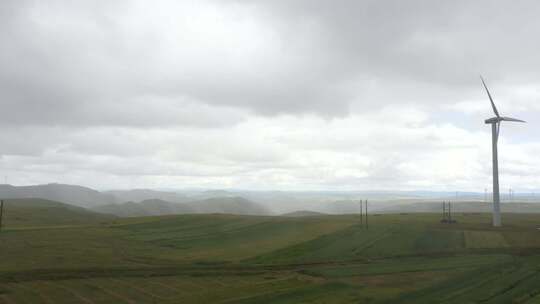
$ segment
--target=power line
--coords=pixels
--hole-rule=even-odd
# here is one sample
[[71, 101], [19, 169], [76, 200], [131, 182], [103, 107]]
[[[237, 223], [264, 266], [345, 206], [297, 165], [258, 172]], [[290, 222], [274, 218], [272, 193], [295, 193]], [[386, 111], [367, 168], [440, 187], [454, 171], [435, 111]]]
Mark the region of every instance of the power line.
[[452, 219], [452, 206], [451, 202], [442, 201], [442, 215], [441, 223], [445, 223], [450, 224], [456, 223], [456, 220]]

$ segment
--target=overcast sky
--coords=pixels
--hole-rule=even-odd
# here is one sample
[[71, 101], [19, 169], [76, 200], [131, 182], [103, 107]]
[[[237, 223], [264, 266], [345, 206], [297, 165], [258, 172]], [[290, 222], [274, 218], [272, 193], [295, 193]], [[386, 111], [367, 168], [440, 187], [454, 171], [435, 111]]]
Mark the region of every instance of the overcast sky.
[[321, 1], [317, 0], [217, 1], [37, 1], [5, 0], [0, 2], [0, 172], [10, 184], [21, 185], [55, 182], [79, 184], [100, 189], [127, 188], [183, 188], [192, 187], [293, 190], [468, 190], [483, 192], [491, 183], [491, 128], [482, 121], [493, 115], [478, 75], [483, 74], [502, 115], [524, 118], [528, 124], [507, 123], [502, 126], [499, 144], [502, 192], [511, 187], [521, 192], [540, 188], [540, 3], [536, 1]]

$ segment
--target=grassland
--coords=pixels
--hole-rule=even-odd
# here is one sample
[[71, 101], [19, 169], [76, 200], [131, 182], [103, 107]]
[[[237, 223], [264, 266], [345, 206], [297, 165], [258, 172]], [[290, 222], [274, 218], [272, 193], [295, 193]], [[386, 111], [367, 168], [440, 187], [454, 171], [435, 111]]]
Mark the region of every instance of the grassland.
[[[540, 215], [504, 215], [505, 227], [498, 229], [490, 227], [488, 214], [461, 214], [456, 216], [458, 224], [439, 224], [439, 214], [389, 215], [371, 216], [369, 230], [361, 228], [356, 216], [316, 216], [299, 218], [220, 215], [190, 215], [120, 219], [102, 217], [66, 220], [30, 216], [31, 208], [18, 215], [33, 219], [26, 224], [11, 220], [0, 234], [0, 303], [408, 303], [540, 303]], [[71, 211], [64, 214], [68, 218]]]

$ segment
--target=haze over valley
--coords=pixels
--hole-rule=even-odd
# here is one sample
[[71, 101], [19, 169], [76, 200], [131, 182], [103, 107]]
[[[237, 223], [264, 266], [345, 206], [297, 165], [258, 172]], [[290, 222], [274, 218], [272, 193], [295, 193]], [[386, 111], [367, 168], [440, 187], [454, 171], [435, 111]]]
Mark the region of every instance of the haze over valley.
[[[218, 213], [242, 215], [278, 215], [299, 212], [312, 212], [322, 214], [358, 214], [359, 200], [364, 200], [369, 197], [370, 211], [378, 213], [439, 212], [442, 200], [455, 202], [455, 212], [490, 212], [491, 205], [485, 193], [462, 192], [464, 193], [413, 191], [404, 192], [396, 191], [367, 192], [341, 191], [307, 191], [303, 192], [271, 191], [213, 190], [169, 190], [165, 191], [141, 189], [99, 191], [82, 186], [59, 184], [44, 184], [46, 185], [22, 186], [0, 185], [0, 197], [7, 199], [45, 199], [87, 209], [91, 211], [123, 217], [207, 213]], [[517, 213], [540, 213], [540, 201], [533, 193], [505, 197], [503, 201], [503, 211]]]

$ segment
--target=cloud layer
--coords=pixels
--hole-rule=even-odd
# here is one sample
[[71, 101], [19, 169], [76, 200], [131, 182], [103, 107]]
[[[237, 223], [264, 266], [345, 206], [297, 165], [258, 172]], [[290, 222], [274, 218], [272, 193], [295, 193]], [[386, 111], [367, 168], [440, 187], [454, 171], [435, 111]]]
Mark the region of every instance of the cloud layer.
[[540, 5], [533, 1], [510, 3], [457, 1], [446, 3], [427, 1], [238, 1], [188, 1], [125, 1], [86, 3], [63, 1], [3, 1], [0, 5], [0, 101], [4, 115], [0, 121], [0, 171], [16, 184], [54, 182], [79, 183], [100, 188], [155, 187], [228, 187], [258, 189], [385, 189], [482, 190], [490, 184], [490, 129], [482, 122], [492, 114], [477, 77], [481, 72], [487, 79], [502, 113], [528, 120], [527, 126], [504, 126], [501, 135], [502, 186], [525, 190], [539, 188], [537, 153], [540, 145], [536, 131], [540, 126], [535, 120], [540, 111], [540, 77], [534, 68], [540, 64], [538, 33]]

